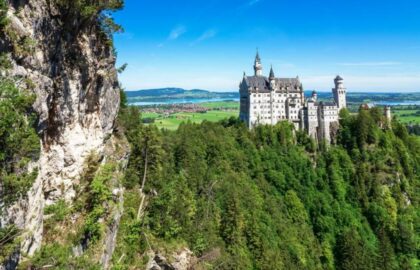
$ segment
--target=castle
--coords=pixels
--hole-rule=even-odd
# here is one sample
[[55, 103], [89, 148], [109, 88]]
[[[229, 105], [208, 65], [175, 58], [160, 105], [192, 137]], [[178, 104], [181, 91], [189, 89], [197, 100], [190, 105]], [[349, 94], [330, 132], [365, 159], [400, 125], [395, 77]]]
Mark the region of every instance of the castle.
[[272, 67], [268, 77], [263, 76], [260, 56], [257, 51], [254, 66], [254, 76], [248, 76], [244, 73], [243, 78], [240, 84], [240, 119], [246, 123], [249, 128], [262, 124], [274, 125], [281, 121], [288, 121], [294, 124], [295, 128], [299, 130], [306, 130], [311, 137], [318, 141], [325, 140], [328, 144], [334, 138], [339, 126], [339, 112], [342, 108], [346, 108], [346, 89], [343, 83], [343, 78], [337, 76], [334, 81], [336, 87], [332, 89], [334, 100], [333, 102], [318, 102], [317, 98], [317, 94], [314, 90], [311, 97], [306, 99], [304, 95], [304, 90], [299, 78], [279, 78], [275, 77]]

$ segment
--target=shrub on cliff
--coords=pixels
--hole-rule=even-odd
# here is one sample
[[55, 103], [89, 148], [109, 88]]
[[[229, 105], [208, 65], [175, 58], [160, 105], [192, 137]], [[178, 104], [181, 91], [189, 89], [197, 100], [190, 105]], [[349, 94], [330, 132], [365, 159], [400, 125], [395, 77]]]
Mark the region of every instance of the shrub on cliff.
[[124, 7], [124, 0], [109, 0], [105, 1], [99, 0], [56, 0], [57, 3], [61, 10], [67, 12], [71, 23], [76, 17], [80, 23], [88, 26], [92, 26], [92, 22], [97, 22], [109, 41], [112, 41], [112, 37], [113, 33], [120, 32], [123, 30], [121, 26], [115, 23], [114, 19], [112, 17], [112, 13], [121, 9]]
[[0, 176], [1, 196], [3, 201], [7, 204], [24, 195], [31, 186], [37, 174], [35, 170], [28, 171], [28, 166], [31, 161], [37, 160], [40, 150], [40, 142], [34, 127], [35, 120], [35, 116], [32, 110], [32, 105], [34, 101], [34, 96], [18, 89], [15, 85], [14, 81], [10, 79], [0, 78]]

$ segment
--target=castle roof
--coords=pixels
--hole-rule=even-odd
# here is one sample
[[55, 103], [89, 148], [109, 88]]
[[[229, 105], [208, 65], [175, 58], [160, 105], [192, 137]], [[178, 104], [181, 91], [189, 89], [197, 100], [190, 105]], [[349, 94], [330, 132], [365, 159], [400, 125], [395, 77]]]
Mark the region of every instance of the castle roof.
[[328, 102], [322, 101], [324, 102], [320, 102], [319, 105], [322, 106], [337, 106], [335, 102]]
[[[269, 80], [267, 77], [263, 76], [248, 76], [244, 78], [248, 88], [251, 88], [254, 92], [254, 90], [258, 89], [258, 92], [270, 92], [270, 87]], [[279, 88], [281, 92], [287, 92], [285, 91], [294, 92], [300, 92], [301, 83], [299, 79], [297, 78], [275, 78], [275, 80], [277, 88]]]
[[261, 62], [261, 61], [258, 50], [257, 51], [255, 61], [257, 62]]
[[274, 78], [275, 79], [274, 71], [273, 70], [272, 65], [271, 67], [269, 77], [269, 79], [273, 79]]
[[375, 107], [376, 106], [372, 103], [364, 103], [360, 105], [359, 109], [368, 110]]

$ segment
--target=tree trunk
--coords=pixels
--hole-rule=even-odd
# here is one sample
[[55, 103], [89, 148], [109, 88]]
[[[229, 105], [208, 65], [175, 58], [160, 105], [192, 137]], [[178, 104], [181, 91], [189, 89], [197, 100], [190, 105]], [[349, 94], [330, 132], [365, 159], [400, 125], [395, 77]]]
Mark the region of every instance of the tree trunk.
[[143, 214], [142, 211], [146, 195], [145, 195], [143, 191], [146, 181], [147, 177], [148, 161], [148, 152], [146, 147], [145, 157], [144, 170], [144, 171], [142, 183], [140, 190], [141, 202], [139, 207], [138, 210], [137, 217], [137, 221], [138, 219], [139, 221]]
[[144, 170], [143, 178], [141, 188], [142, 192], [143, 191], [145, 184], [147, 176], [148, 159], [148, 151], [146, 147], [145, 159]]

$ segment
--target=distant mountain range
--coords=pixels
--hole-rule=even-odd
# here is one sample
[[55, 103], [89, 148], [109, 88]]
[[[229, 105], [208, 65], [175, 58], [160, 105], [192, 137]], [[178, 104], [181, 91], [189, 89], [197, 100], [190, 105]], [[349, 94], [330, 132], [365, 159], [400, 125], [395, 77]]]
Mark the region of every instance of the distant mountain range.
[[177, 103], [178, 100], [181, 103], [189, 102], [193, 103], [205, 100], [237, 100], [239, 97], [239, 92], [213, 92], [205, 90], [197, 89], [187, 90], [180, 88], [162, 88], [158, 89], [150, 89], [134, 91], [126, 91], [127, 98], [129, 103]]
[[[197, 102], [217, 100], [239, 100], [239, 91], [225, 92], [215, 92], [199, 89], [186, 90], [181, 88], [160, 88], [158, 89], [149, 89], [134, 91], [126, 91], [128, 102], [132, 104], [153, 103], [184, 103], [189, 102], [193, 103]], [[409, 102], [418, 102], [420, 99], [420, 92], [412, 93], [382, 93], [360, 92], [349, 92], [347, 95], [348, 102], [353, 103], [371, 102], [378, 103], [388, 102], [392, 103]], [[318, 98], [321, 100], [332, 99], [332, 92], [318, 92]], [[306, 96], [310, 96], [313, 90], [308, 90], [304, 92]]]
[[177, 97], [188, 97], [188, 96], [196, 98], [199, 97], [207, 98], [218, 97], [226, 97], [239, 98], [239, 92], [212, 92], [207, 90], [197, 89], [187, 90], [180, 88], [160, 88], [158, 89], [149, 89], [133, 91], [126, 91], [126, 93], [128, 98], [145, 97], [172, 97], [170, 98]]

